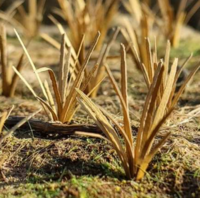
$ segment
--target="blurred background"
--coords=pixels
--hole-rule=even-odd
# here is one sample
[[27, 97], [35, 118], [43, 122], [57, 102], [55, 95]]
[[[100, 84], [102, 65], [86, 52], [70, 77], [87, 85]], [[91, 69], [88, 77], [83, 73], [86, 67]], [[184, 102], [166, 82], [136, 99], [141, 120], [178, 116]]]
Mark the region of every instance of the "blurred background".
[[[52, 14], [52, 10], [57, 7], [59, 7], [58, 2], [57, 0], [47, 0], [45, 6], [45, 10], [43, 23], [48, 24], [46, 25], [50, 25], [53, 23], [49, 20], [48, 15], [51, 14]], [[194, 15], [193, 15], [188, 24], [194, 28], [198, 30], [200, 30], [200, 7]], [[12, 3], [16, 2], [16, 0], [0, 0], [1, 5], [0, 10], [6, 10]], [[177, 11], [179, 5], [181, 0], [170, 0], [171, 4], [173, 5], [175, 10]], [[190, 10], [198, 0], [188, 0], [188, 5], [189, 5], [186, 10]], [[152, 5], [150, 6], [156, 10], [159, 8], [156, 5], [155, 7], [155, 2], [158, 0], [146, 0], [146, 2], [148, 2]], [[28, 6], [28, 0], [24, 0], [24, 5], [26, 10]], [[125, 9], [124, 8], [121, 3], [120, 8], [121, 12], [126, 13]], [[64, 22], [64, 20], [61, 19], [63, 18], [58, 18], [58, 15], [57, 17], [61, 23], [62, 22]], [[41, 0], [37, 1], [39, 2]], [[141, 1], [143, 0], [139, 0]]]

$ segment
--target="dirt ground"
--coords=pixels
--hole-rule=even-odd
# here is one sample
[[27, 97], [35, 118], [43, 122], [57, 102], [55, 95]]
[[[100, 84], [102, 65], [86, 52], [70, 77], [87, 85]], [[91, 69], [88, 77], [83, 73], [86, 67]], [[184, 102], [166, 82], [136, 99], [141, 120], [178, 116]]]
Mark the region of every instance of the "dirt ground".
[[[164, 198], [171, 197], [177, 198], [184, 197], [200, 197], [200, 118], [197, 116], [187, 121], [188, 114], [195, 110], [200, 110], [200, 71], [199, 71], [184, 93], [176, 109], [160, 132], [169, 130], [172, 134], [167, 142], [155, 157], [151, 163], [147, 173], [143, 180], [138, 182], [134, 180], [126, 180], [118, 157], [114, 150], [104, 140], [75, 136], [71, 136], [57, 140], [51, 140], [35, 136], [31, 128], [25, 131], [20, 129], [6, 140], [0, 150], [0, 197], [21, 197], [25, 198], [48, 197], [79, 197], [83, 198], [90, 197], [132, 197], [147, 198], [160, 197]], [[128, 59], [128, 74], [130, 115], [132, 120], [133, 125], [138, 126], [142, 108], [147, 91], [142, 75], [136, 69], [129, 56]], [[16, 97], [11, 99], [0, 96], [0, 110], [2, 111], [14, 104], [16, 106], [11, 116], [26, 116], [40, 108], [40, 105], [34, 98], [22, 82], [19, 82]], [[194, 56], [187, 68], [189, 71], [200, 61], [200, 34], [192, 31], [185, 28], [179, 48], [172, 50], [171, 58], [178, 57], [182, 61], [193, 52]], [[59, 56], [59, 52], [44, 42], [41, 38], [37, 38], [36, 40], [32, 41], [29, 47], [30, 54], [37, 68], [44, 66], [49, 67], [56, 71], [58, 66]], [[96, 103], [100, 104], [117, 117], [121, 116], [119, 102], [107, 78], [101, 85], [98, 97], [95, 99]], [[11, 35], [9, 39], [9, 49], [14, 63], [16, 59], [20, 54], [22, 50], [15, 36]], [[74, 122], [87, 124], [93, 122], [83, 110], [79, 110], [74, 119]], [[40, 92], [27, 60], [27, 63], [23, 72], [28, 78], [36, 91]], [[117, 59], [109, 62], [109, 66], [114, 73], [115, 78], [119, 81], [120, 75], [119, 68], [120, 61]], [[34, 119], [39, 119], [46, 120], [44, 113], [39, 113]], [[160, 47], [159, 54], [162, 56], [164, 52], [164, 43]]]

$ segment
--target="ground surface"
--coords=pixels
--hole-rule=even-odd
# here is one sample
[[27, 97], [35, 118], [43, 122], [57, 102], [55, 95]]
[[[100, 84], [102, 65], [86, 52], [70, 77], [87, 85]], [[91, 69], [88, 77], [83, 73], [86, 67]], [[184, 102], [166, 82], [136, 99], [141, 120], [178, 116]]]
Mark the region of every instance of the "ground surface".
[[[104, 141], [91, 138], [86, 138], [74, 136], [58, 140], [52, 140], [42, 139], [34, 136], [31, 129], [26, 131], [20, 130], [6, 140], [0, 150], [0, 197], [25, 197], [29, 198], [40, 197], [79, 197], [83, 198], [90, 197], [140, 197], [144, 198], [163, 197], [172, 197], [176, 198], [183, 197], [200, 197], [200, 119], [197, 117], [187, 121], [188, 114], [199, 107], [200, 101], [200, 72], [198, 72], [191, 84], [188, 86], [176, 110], [162, 130], [167, 130], [173, 133], [163, 148], [156, 156], [150, 165], [148, 172], [142, 181], [138, 182], [134, 180], [126, 180], [118, 158], [113, 149]], [[141, 75], [135, 68], [132, 62], [129, 59], [129, 90], [130, 112], [133, 124], [137, 126], [144, 100], [147, 91]], [[7, 99], [0, 96], [0, 106], [1, 112], [14, 104], [15, 108], [12, 114], [25, 116], [40, 108], [39, 104], [29, 92], [25, 86], [20, 82], [16, 98], [12, 99]], [[38, 39], [30, 44], [29, 51], [37, 67], [50, 66], [56, 71], [59, 58], [59, 53], [40, 39]], [[196, 33], [190, 32], [183, 38], [180, 47], [172, 51], [172, 57], [178, 56], [182, 62], [192, 51], [195, 56], [188, 66], [188, 70], [192, 69], [200, 60], [200, 36]], [[103, 83], [98, 96], [95, 101], [103, 106], [117, 117], [121, 115], [118, 101], [107, 78]], [[14, 62], [21, 52], [21, 48], [15, 38], [10, 38], [12, 58]], [[90, 118], [81, 110], [75, 117], [75, 122], [88, 123], [92, 122]], [[27, 75], [37, 92], [39, 90], [28, 63], [23, 73]], [[119, 60], [112, 60], [109, 65], [114, 72], [116, 79], [120, 78], [119, 67]], [[39, 114], [36, 118], [46, 119], [44, 114]], [[161, 56], [164, 51], [160, 50]]]

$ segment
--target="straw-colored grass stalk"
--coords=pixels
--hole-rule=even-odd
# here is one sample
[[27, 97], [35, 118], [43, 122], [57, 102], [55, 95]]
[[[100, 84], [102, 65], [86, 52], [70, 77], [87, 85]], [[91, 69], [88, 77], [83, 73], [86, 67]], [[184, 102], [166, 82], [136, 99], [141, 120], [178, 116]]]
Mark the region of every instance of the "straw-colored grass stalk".
[[[150, 41], [148, 37], [141, 38], [142, 42], [143, 43], [139, 44], [139, 37], [134, 37], [133, 35], [134, 31], [131, 31], [131, 27], [129, 23], [127, 23], [127, 31], [123, 30], [122, 29], [122, 33], [127, 43], [128, 48], [131, 56], [136, 66], [142, 73], [144, 77], [148, 89], [153, 81], [153, 78], [160, 61], [163, 62], [164, 66], [164, 73], [163, 88], [166, 84], [168, 75], [168, 72], [170, 68], [170, 57], [171, 45], [170, 41], [167, 41], [167, 42], [164, 59], [158, 57], [157, 40], [155, 39], [154, 45], [154, 49], [152, 49]], [[184, 62], [182, 65], [179, 65], [179, 69], [176, 74], [176, 78], [175, 79], [177, 84], [177, 82], [184, 68], [190, 60], [192, 58], [191, 54]], [[176, 89], [176, 87], [174, 87], [174, 92]]]
[[117, 12], [118, 8], [118, 5], [120, 0], [107, 0], [104, 2], [101, 0], [88, 1], [82, 0], [75, 0], [77, 1], [69, 0], [58, 0], [61, 10], [57, 10], [56, 13], [57, 13], [63, 17], [66, 21], [69, 27], [70, 33], [70, 39], [75, 50], [76, 51], [78, 50], [81, 39], [83, 34], [86, 34], [86, 45], [90, 45], [90, 44], [93, 40], [95, 36], [97, 31], [101, 31], [101, 36], [96, 49], [100, 49], [105, 39], [112, 20]]
[[[132, 16], [131, 20], [127, 19], [129, 18], [124, 18], [123, 29], [122, 27], [121, 32], [122, 34], [125, 39], [127, 47], [127, 51], [131, 56], [136, 65], [137, 68], [140, 69], [140, 66], [138, 65], [134, 55], [131, 49], [130, 48], [131, 45], [134, 45], [142, 62], [146, 65], [148, 62], [147, 52], [147, 48], [146, 37], [147, 39], [151, 35], [151, 31], [155, 21], [155, 17], [153, 12], [152, 12], [148, 6], [148, 4], [144, 4], [141, 2], [137, 0], [130, 0], [128, 1], [124, 1], [124, 5], [129, 12]], [[137, 24], [136, 24], [131, 22], [135, 19], [137, 19]], [[136, 5], [138, 6], [133, 6]]]
[[[149, 86], [149, 90], [146, 98], [141, 117], [136, 142], [133, 142], [133, 138], [129, 113], [127, 91], [127, 76], [126, 53], [125, 48], [122, 44], [121, 49], [121, 90], [118, 86], [111, 72], [107, 66], [106, 69], [113, 86], [119, 98], [123, 114], [123, 126], [120, 125], [118, 121], [114, 119], [112, 115], [93, 103], [84, 93], [79, 90], [77, 90], [81, 98], [79, 100], [82, 106], [94, 120], [106, 136], [110, 143], [116, 151], [120, 159], [126, 175], [129, 178], [135, 178], [138, 180], [142, 179], [151, 161], [160, 148], [163, 146], [170, 134], [170, 133], [163, 134], [161, 139], [154, 141], [159, 131], [171, 113], [175, 106], [189, 80], [190, 80], [197, 70], [199, 66], [194, 69], [183, 84], [178, 93], [174, 94], [174, 88], [176, 85], [178, 59], [175, 59], [170, 71], [166, 76], [165, 65], [161, 60], [157, 66], [151, 82]], [[122, 136], [123, 142], [120, 141]]]
[[[18, 0], [20, 1], [15, 1], [4, 11], [0, 10], [0, 19], [4, 20], [4, 21], [9, 23], [15, 26], [15, 25], [19, 25], [20, 27], [20, 25], [14, 18], [15, 13], [16, 15], [16, 9], [24, 2], [21, 0], [22, 1]], [[0, 7], [2, 5], [4, 1], [1, 1], [0, 3]]]
[[[159, 65], [160, 64], [162, 64], [164, 69], [163, 79], [161, 83], [162, 89], [159, 90], [159, 95], [163, 95], [165, 88], [167, 85], [170, 74], [169, 70], [171, 73], [174, 68], [175, 75], [173, 84], [173, 88], [171, 92], [170, 101], [169, 99], [168, 107], [170, 106], [172, 102], [173, 96], [177, 90], [177, 86], [178, 80], [184, 68], [190, 60], [193, 56], [191, 55], [184, 61], [182, 65], [181, 65], [177, 68], [178, 63], [178, 59], [175, 59], [172, 65], [170, 67], [170, 54], [171, 46], [170, 41], [167, 42], [165, 54], [164, 59], [160, 59], [158, 58], [157, 49], [157, 44], [155, 40], [155, 43], [154, 50], [151, 49], [151, 45], [149, 40], [150, 39], [146, 38], [146, 52], [147, 62], [145, 65], [140, 58], [136, 49], [132, 44], [131, 48], [132, 54], [133, 55], [135, 60], [143, 75], [148, 89], [149, 89], [151, 85], [153, 82], [154, 76]], [[184, 87], [180, 87], [178, 91], [179, 95], [182, 93], [185, 87], [187, 83], [194, 74], [195, 74], [199, 67], [199, 65], [197, 65], [192, 72], [188, 77], [185, 82], [183, 80], [182, 84]]]
[[[169, 0], [158, 0], [158, 2], [161, 12], [162, 19], [161, 24], [160, 31], [163, 32], [167, 39], [169, 39], [171, 42], [173, 47], [178, 47], [180, 38], [181, 29], [183, 25], [188, 23], [191, 18], [199, 8], [200, 6], [200, 1], [196, 1], [196, 4], [195, 1], [181, 0], [179, 4], [179, 7], [177, 13], [175, 13], [175, 11]], [[188, 11], [186, 11], [187, 5], [191, 3], [194, 3], [194, 4], [190, 10]]]
[[[98, 90], [99, 86], [96, 85], [102, 80], [105, 75], [105, 70], [104, 66], [108, 55], [114, 41], [115, 41], [118, 34], [120, 30], [119, 28], [115, 28], [117, 29], [113, 29], [113, 32], [106, 44], [103, 45], [100, 51], [99, 62], [98, 67], [95, 72], [91, 78], [90, 82], [89, 82], [87, 87], [84, 92], [84, 93], [88, 94], [89, 93], [93, 90], [93, 91], [90, 96], [91, 97], [96, 97]], [[73, 46], [71, 41], [65, 32], [63, 26], [57, 21], [52, 17], [50, 17], [53, 22], [55, 23], [59, 30], [61, 35], [64, 34], [66, 35], [65, 38], [66, 47], [71, 48], [71, 60], [75, 65], [76, 66], [73, 75], [76, 76], [78, 71], [80, 70], [80, 65], [82, 65], [84, 61], [87, 50], [85, 47], [85, 34], [83, 35], [81, 40], [79, 44], [78, 50], [76, 50]], [[60, 48], [60, 44], [55, 39], [51, 37], [47, 34], [43, 33], [42, 35], [41, 33], [41, 37], [52, 46], [59, 50]], [[90, 70], [90, 66], [85, 67], [85, 73], [88, 74]], [[93, 55], [92, 59], [98, 59], [98, 56], [94, 57]], [[96, 87], [95, 91], [94, 87]]]
[[[6, 29], [4, 25], [2, 24], [0, 24], [0, 58], [1, 72], [2, 78], [1, 76], [2, 84], [2, 95], [8, 97], [12, 97], [14, 96], [18, 80], [18, 78], [17, 74], [13, 73], [12, 66], [9, 60], [7, 49], [7, 42]], [[21, 71], [23, 64], [23, 53], [18, 60], [16, 68], [20, 71]]]
[[139, 25], [140, 24], [142, 17], [143, 13], [142, 12], [142, 6], [140, 0], [129, 0], [127, 1], [122, 1], [123, 4], [126, 9], [132, 16], [136, 21]]
[[[49, 68], [43, 67], [45, 68], [36, 69], [35, 65], [31, 59], [29, 54], [24, 45], [17, 32], [15, 32], [23, 48], [26, 55], [29, 60], [35, 74], [37, 78], [43, 94], [45, 99], [40, 98], [28, 82], [20, 73], [17, 69], [13, 68], [29, 89], [35, 97], [39, 100], [46, 112], [49, 117], [51, 121], [59, 121], [63, 123], [70, 123], [74, 115], [78, 108], [78, 104], [76, 99], [77, 93], [74, 88], [79, 88], [80, 90], [85, 91], [92, 77], [96, 71], [102, 59], [102, 54], [89, 69], [91, 70], [86, 70], [92, 54], [97, 44], [100, 37], [100, 33], [98, 32], [86, 55], [82, 64], [78, 66], [79, 70], [75, 71], [76, 67], [76, 62], [73, 62], [72, 55], [72, 48], [66, 48], [66, 37], [64, 33], [62, 36], [62, 41], [60, 49], [60, 67], [59, 71], [58, 80], [56, 80], [56, 77], [53, 71]], [[47, 81], [42, 82], [39, 75], [42, 72], [48, 72], [51, 83], [51, 89]], [[88, 95], [90, 95], [96, 87], [94, 87]], [[101, 80], [95, 85], [98, 86]], [[51, 90], [54, 90], [52, 95]]]
[[143, 63], [146, 65], [148, 64], [148, 53], [149, 51], [146, 40], [149, 36], [150, 28], [149, 19], [147, 15], [143, 15], [143, 17], [140, 23], [140, 25], [138, 29], [137, 30], [133, 28], [129, 20], [128, 19], [124, 19], [124, 28], [120, 30], [122, 34], [125, 39], [127, 47], [127, 51], [130, 55], [137, 68], [138, 69], [140, 70], [141, 68], [139, 64], [138, 65], [137, 57], [135, 57], [135, 55], [132, 50], [132, 45], [134, 45], [134, 46], [137, 51], [141, 61]]
[[3, 128], [6, 121], [10, 115], [14, 107], [13, 107], [8, 111], [4, 111], [0, 116], [0, 146], [2, 142], [14, 132], [19, 128], [25, 123], [33, 117], [38, 113], [42, 110], [39, 110], [33, 113], [26, 117], [21, 120], [16, 124], [8, 131], [4, 131]]
[[18, 12], [17, 13], [16, 18], [26, 36], [31, 38], [36, 36], [38, 33], [43, 19], [44, 9], [45, 4], [46, 0], [28, 0], [28, 11], [27, 13], [23, 5], [20, 5], [17, 9]]

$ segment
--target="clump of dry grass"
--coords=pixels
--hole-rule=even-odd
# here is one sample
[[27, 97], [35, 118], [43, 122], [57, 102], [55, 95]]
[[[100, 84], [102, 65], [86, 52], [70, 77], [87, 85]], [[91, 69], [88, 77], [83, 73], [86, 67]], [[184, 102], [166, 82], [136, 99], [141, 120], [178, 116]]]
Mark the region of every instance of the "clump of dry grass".
[[[124, 17], [123, 29], [122, 27], [121, 32], [126, 42], [127, 46], [127, 51], [131, 56], [138, 70], [139, 69], [140, 71], [140, 67], [137, 63], [137, 61], [131, 49], [131, 45], [134, 45], [142, 62], [146, 65], [148, 64], [148, 59], [147, 55], [148, 51], [146, 39], [150, 37], [153, 26], [155, 22], [155, 16], [148, 6], [148, 4], [141, 2], [137, 0], [128, 0], [130, 1], [125, 1], [123, 2], [124, 6], [130, 14], [132, 17], [130, 21], [127, 17], [125, 19]], [[132, 22], [135, 18], [136, 22], [136, 26], [134, 26]]]
[[[46, 68], [36, 69], [35, 65], [31, 59], [29, 54], [24, 45], [17, 32], [15, 32], [29, 60], [31, 65], [40, 85], [42, 92], [44, 96], [44, 99], [38, 96], [35, 92], [31, 86], [27, 81], [20, 73], [17, 69], [13, 68], [18, 75], [23, 81], [35, 97], [38, 99], [45, 110], [50, 120], [55, 121], [59, 121], [63, 123], [70, 123], [74, 115], [78, 108], [78, 104], [76, 98], [77, 94], [74, 88], [79, 88], [80, 90], [85, 91], [92, 77], [97, 70], [104, 56], [103, 57], [102, 53], [92, 66], [86, 71], [89, 62], [92, 54], [97, 44], [100, 37], [100, 33], [98, 32], [86, 55], [82, 64], [78, 66], [78, 71], [76, 66], [77, 60], [72, 59], [72, 48], [68, 47], [66, 49], [66, 36], [64, 33], [62, 36], [62, 41], [60, 49], [60, 66], [59, 73], [57, 81], [54, 72], [50, 68]], [[47, 81], [43, 82], [42, 83], [39, 74], [46, 71], [48, 72], [51, 83], [52, 83], [51, 88], [50, 87]], [[94, 91], [96, 87], [92, 87], [94, 88], [87, 94], [90, 95]], [[96, 84], [97, 87], [103, 78]], [[53, 90], [53, 94], [52, 96], [51, 89]]]
[[[91, 97], [96, 97], [97, 95], [99, 86], [97, 86], [102, 79], [105, 75], [105, 70], [104, 66], [108, 55], [113, 43], [118, 35], [120, 30], [119, 28], [115, 28], [117, 29], [113, 29], [113, 32], [106, 44], [103, 45], [100, 51], [99, 62], [98, 67], [96, 70], [84, 92], [84, 93], [88, 94], [89, 93], [93, 90], [93, 91], [90, 96]], [[74, 48], [71, 41], [65, 32], [63, 27], [56, 19], [51, 16], [51, 19], [55, 24], [58, 28], [61, 34], [65, 34], [65, 42], [67, 47], [72, 49], [71, 50], [71, 60], [76, 66], [74, 75], [76, 76], [77, 72], [80, 68], [80, 65], [82, 65], [84, 61], [87, 51], [85, 47], [85, 33], [82, 37], [82, 38], [80, 42], [78, 51]], [[43, 33], [42, 35], [41, 33], [41, 37], [52, 46], [59, 50], [60, 48], [60, 44], [55, 39], [51, 37], [47, 34]], [[87, 66], [85, 70], [86, 70], [85, 74], [88, 74], [90, 70], [90, 66]], [[93, 61], [98, 58], [96, 55], [95, 59], [93, 56]], [[95, 91], [94, 87], [96, 87]]]
[[[142, 62], [142, 59], [140, 58], [136, 49], [132, 44], [131, 48], [132, 54], [136, 63], [140, 69], [144, 77], [144, 79], [148, 88], [148, 90], [153, 82], [153, 79], [156, 72], [157, 67], [161, 64], [163, 65], [164, 71], [162, 86], [163, 87], [160, 91], [162, 96], [164, 89], [167, 84], [167, 83], [169, 76], [169, 69], [170, 71], [173, 67], [175, 65], [173, 64], [178, 65], [178, 58], [175, 59], [171, 67], [170, 64], [170, 56], [171, 46], [170, 41], [167, 42], [164, 59], [160, 59], [158, 58], [157, 49], [157, 43], [155, 39], [154, 48], [152, 51], [151, 44], [148, 38], [146, 38], [146, 64]], [[178, 67], [176, 65], [175, 72], [175, 76], [173, 84], [173, 88], [172, 90], [170, 99], [172, 100], [173, 96], [177, 90], [176, 89], [176, 85], [181, 74], [184, 68], [190, 60], [192, 57], [192, 53], [183, 63], [183, 64]], [[187, 83], [189, 80], [197, 70], [199, 66], [199, 64], [198, 64], [191, 73], [191, 76], [187, 76], [189, 77], [188, 81], [186, 80]], [[185, 87], [181, 88], [179, 88], [180, 93], [180, 95]], [[187, 85], [183, 82], [181, 83], [185, 86]], [[168, 103], [171, 104], [171, 103], [172, 102]]]
[[[0, 19], [1, 19], [7, 22], [12, 24], [13, 25], [17, 25], [21, 26], [20, 25], [14, 18], [14, 17], [16, 13], [16, 9], [24, 2], [22, 1], [17, 1], [13, 2], [5, 11], [0, 10]], [[4, 2], [3, 0], [0, 3], [0, 7]]]
[[[157, 39], [155, 38], [154, 44], [154, 48], [152, 49], [151, 45], [150, 40], [148, 37], [144, 37], [143, 38], [144, 34], [141, 39], [142, 41], [140, 44], [140, 37], [134, 37], [129, 23], [127, 23], [126, 29], [121, 31], [127, 43], [128, 48], [131, 56], [136, 66], [142, 73], [144, 77], [147, 87], [149, 88], [153, 81], [153, 78], [156, 70], [161, 61], [164, 66], [164, 73], [163, 88], [166, 84], [168, 75], [168, 72], [170, 68], [170, 57], [171, 45], [170, 41], [167, 41], [167, 43], [164, 58], [159, 58], [158, 55]], [[176, 74], [175, 82], [175, 86], [184, 68], [193, 56], [191, 54], [184, 62], [182, 65], [179, 65], [179, 69]], [[176, 89], [176, 85], [173, 89], [174, 93]]]
[[118, 5], [120, 0], [108, 0], [104, 2], [101, 0], [88, 1], [80, 0], [75, 1], [69, 0], [58, 0], [61, 10], [57, 10], [56, 13], [57, 13], [63, 17], [66, 21], [69, 27], [70, 33], [70, 39], [75, 50], [77, 53], [79, 46], [83, 34], [86, 34], [86, 45], [90, 45], [90, 44], [93, 40], [95, 36], [97, 31], [101, 31], [101, 36], [97, 46], [97, 49], [101, 49], [101, 47], [105, 39], [112, 20], [117, 12], [118, 8]]
[[[178, 47], [179, 45], [181, 29], [183, 25], [188, 23], [191, 18], [199, 8], [200, 6], [200, 2], [198, 1], [194, 2], [196, 1], [181, 0], [179, 4], [178, 11], [176, 12], [169, 0], [157, 0], [160, 12], [159, 15], [153, 11], [149, 8], [150, 2], [141, 1], [135, 0], [128, 0], [130, 1], [125, 1], [123, 2], [124, 6], [129, 12], [136, 21], [139, 26], [139, 28], [141, 31], [140, 36], [141, 40], [142, 41], [144, 41], [145, 37], [149, 37], [149, 35], [147, 35], [149, 30], [148, 26], [148, 24], [149, 26], [152, 20], [154, 22], [150, 25], [153, 25], [157, 26], [159, 31], [159, 35], [163, 34], [165, 38], [170, 41], [173, 47]], [[127, 29], [131, 37], [136, 33], [130, 32], [130, 28], [127, 28]], [[144, 42], [139, 42], [138, 41], [140, 47], [145, 46]], [[137, 41], [140, 40], [140, 39], [137, 39]], [[133, 31], [137, 32], [136, 30]], [[187, 8], [190, 7], [190, 9]], [[190, 10], [188, 11], [185, 10]]]
[[133, 28], [129, 20], [128, 19], [124, 19], [124, 28], [120, 30], [126, 42], [127, 46], [127, 51], [130, 55], [138, 70], [142, 69], [138, 63], [137, 58], [133, 52], [132, 47], [133, 49], [132, 45], [137, 50], [137, 54], [140, 58], [141, 62], [145, 64], [146, 66], [148, 63], [148, 51], [149, 53], [148, 44], [145, 38], [149, 38], [150, 32], [150, 23], [149, 19], [147, 15], [143, 15], [143, 20], [141, 20], [139, 27], [137, 31]]
[[[164, 124], [167, 118], [169, 117], [178, 101], [185, 87], [189, 81], [200, 67], [198, 65], [190, 74], [185, 81], [178, 92], [175, 95], [174, 89], [176, 86], [178, 59], [175, 59], [171, 68], [169, 74], [163, 61], [160, 61], [156, 67], [154, 75], [152, 75], [152, 80], [149, 86], [149, 90], [146, 98], [141, 117], [136, 142], [134, 143], [129, 113], [127, 91], [127, 75], [126, 52], [125, 48], [122, 44], [121, 49], [121, 90], [118, 86], [111, 72], [108, 67], [106, 67], [108, 75], [119, 98], [121, 104], [123, 115], [123, 125], [121, 126], [117, 120], [113, 119], [113, 116], [100, 107], [94, 104], [84, 93], [79, 90], [77, 90], [81, 98], [79, 100], [82, 106], [94, 120], [103, 132], [110, 143], [116, 151], [121, 161], [127, 177], [133, 179], [136, 175], [137, 180], [142, 179], [152, 159], [166, 141], [170, 134], [170, 133], [163, 134], [160, 140], [154, 141], [160, 129]], [[121, 137], [123, 138], [123, 142], [120, 141]]]
[[[161, 11], [162, 21], [160, 22], [161, 24], [160, 31], [163, 32], [167, 39], [169, 39], [172, 44], [173, 47], [177, 47], [179, 44], [181, 29], [183, 25], [188, 23], [191, 18], [199, 8], [200, 6], [200, 2], [198, 1], [194, 2], [196, 1], [181, 0], [179, 4], [179, 7], [177, 13], [175, 13], [175, 11], [169, 0], [158, 0], [158, 3]], [[186, 11], [188, 4], [193, 3], [194, 3], [193, 7], [191, 7], [189, 11]], [[158, 22], [159, 24], [159, 19]]]
[[[2, 24], [0, 24], [0, 55], [1, 59], [0, 62], [1, 66], [2, 84], [2, 95], [8, 97], [12, 97], [14, 96], [18, 80], [18, 78], [17, 74], [13, 73], [12, 66], [9, 60], [7, 49], [7, 42], [6, 29], [4, 25]], [[23, 53], [18, 60], [16, 68], [17, 68], [20, 72], [23, 66]]]
[[30, 38], [35, 37], [38, 33], [43, 19], [44, 9], [45, 4], [46, 0], [28, 0], [28, 11], [27, 13], [23, 5], [18, 6], [17, 9], [17, 13], [15, 16], [16, 20], [18, 21], [19, 25], [22, 29], [25, 35]]
[[142, 3], [138, 0], [129, 0], [127, 1], [122, 1], [123, 4], [126, 9], [132, 16], [136, 21], [139, 25], [141, 21], [141, 20], [143, 16], [141, 15], [143, 15], [142, 11], [143, 13], [142, 8]]

